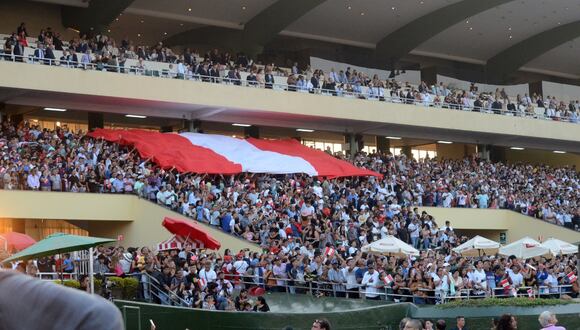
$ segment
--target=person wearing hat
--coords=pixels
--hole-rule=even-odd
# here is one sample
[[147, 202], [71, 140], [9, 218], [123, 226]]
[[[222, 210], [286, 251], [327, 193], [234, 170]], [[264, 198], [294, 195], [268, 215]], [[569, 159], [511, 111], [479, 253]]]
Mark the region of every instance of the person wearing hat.
[[379, 289], [381, 285], [378, 271], [375, 270], [375, 265], [371, 260], [367, 264], [367, 270], [364, 275], [361, 283], [365, 290], [365, 295], [366, 299], [375, 300], [380, 300]]

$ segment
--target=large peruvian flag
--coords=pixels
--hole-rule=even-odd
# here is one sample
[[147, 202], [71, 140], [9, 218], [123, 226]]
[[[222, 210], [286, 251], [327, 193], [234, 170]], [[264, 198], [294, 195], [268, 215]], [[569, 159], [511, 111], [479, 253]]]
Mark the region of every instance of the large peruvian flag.
[[235, 174], [243, 172], [279, 174], [303, 173], [313, 176], [321, 176], [329, 178], [351, 176], [382, 176], [375, 172], [364, 169], [358, 168], [347, 162], [335, 158], [321, 151], [311, 149], [292, 139], [279, 140], [243, 139], [220, 135], [193, 133], [174, 134], [140, 130], [120, 130], [98, 129], [88, 135], [95, 138], [102, 138], [108, 141], [126, 145], [133, 145], [139, 153], [141, 157], [150, 159], [164, 169], [174, 168], [181, 172], [217, 174]]

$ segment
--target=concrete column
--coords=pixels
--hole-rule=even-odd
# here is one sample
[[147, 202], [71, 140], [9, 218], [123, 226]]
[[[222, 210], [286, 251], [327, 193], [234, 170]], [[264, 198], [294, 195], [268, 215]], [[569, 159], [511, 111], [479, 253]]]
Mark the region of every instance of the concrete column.
[[403, 146], [401, 149], [401, 153], [407, 156], [407, 158], [412, 158], [413, 156], [412, 152], [411, 151], [411, 146]]
[[183, 126], [181, 131], [188, 132], [201, 132], [201, 121], [197, 119], [192, 120], [184, 119], [183, 122]]
[[377, 136], [375, 137], [376, 141], [377, 151], [380, 153], [388, 153], [390, 150], [390, 140], [383, 136]]
[[244, 129], [244, 133], [246, 137], [259, 138], [260, 136], [259, 127], [257, 126], [251, 126], [249, 127], [245, 127]]
[[422, 82], [423, 81], [425, 81], [428, 86], [437, 84], [437, 71], [438, 71], [436, 67], [428, 67], [426, 68], [422, 68], [420, 72]]
[[534, 93], [539, 95], [543, 95], [543, 90], [542, 81], [536, 81], [538, 82], [533, 82], [529, 83], [529, 89], [530, 95], [529, 93], [530, 98]]
[[102, 113], [92, 112], [88, 112], [87, 117], [88, 115], [88, 127], [89, 131], [93, 131], [97, 128], [104, 128], [104, 114]]
[[506, 149], [505, 147], [495, 146], [488, 146], [489, 148], [489, 159], [493, 162], [506, 162]]
[[490, 159], [490, 146], [488, 145], [480, 144], [477, 146], [478, 152], [479, 159], [480, 158], [489, 161]]

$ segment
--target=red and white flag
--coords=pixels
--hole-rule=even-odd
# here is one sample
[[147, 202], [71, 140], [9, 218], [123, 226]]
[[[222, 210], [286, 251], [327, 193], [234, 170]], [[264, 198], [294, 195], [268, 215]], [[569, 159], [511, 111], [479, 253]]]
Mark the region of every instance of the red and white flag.
[[200, 278], [198, 282], [199, 285], [201, 289], [204, 289], [206, 287], [207, 283], [207, 282], [204, 278]]
[[508, 279], [503, 279], [499, 284], [505, 289], [511, 289], [511, 286]]
[[531, 298], [534, 297], [534, 290], [531, 288], [530, 288], [527, 290], [528, 296], [529, 297]]
[[385, 285], [388, 285], [394, 281], [393, 277], [389, 274], [388, 274], [384, 276], [384, 281]]
[[567, 276], [569, 280], [570, 283], [572, 283], [576, 282], [578, 278], [574, 273], [575, 272], [571, 272], [567, 274]]
[[356, 167], [349, 163], [333, 157], [322, 151], [315, 150], [305, 146], [293, 139], [275, 140], [257, 139], [253, 138], [243, 139], [220, 135], [193, 133], [163, 133], [140, 130], [122, 130], [98, 129], [88, 134], [94, 138], [102, 138], [110, 142], [134, 146], [141, 157], [150, 159], [163, 169], [174, 168], [180, 172], [219, 174], [236, 174], [244, 172], [255, 173], [281, 174], [304, 173], [311, 176], [337, 177], [356, 176], [375, 176], [382, 177], [381, 174], [365, 169]]
[[333, 257], [336, 252], [336, 250], [334, 248], [330, 247], [326, 247], [324, 253], [324, 255], [329, 257]]

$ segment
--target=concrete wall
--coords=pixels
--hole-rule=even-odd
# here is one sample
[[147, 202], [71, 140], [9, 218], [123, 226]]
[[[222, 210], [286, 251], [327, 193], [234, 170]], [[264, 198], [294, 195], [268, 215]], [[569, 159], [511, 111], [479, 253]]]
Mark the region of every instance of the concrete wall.
[[447, 208], [421, 207], [421, 211], [425, 210], [434, 217], [439, 226], [444, 226], [446, 220], [450, 221], [453, 228], [467, 233], [471, 235], [478, 234], [498, 241], [500, 232], [506, 232], [506, 238], [508, 243], [515, 241], [526, 236], [536, 239], [541, 236], [545, 239], [552, 237], [557, 238], [572, 243], [580, 241], [580, 232], [578, 232], [540, 220], [507, 210], [485, 209], [457, 208]]
[[[308, 117], [330, 118], [410, 126], [419, 128], [435, 128], [498, 134], [509, 134], [519, 136], [572, 141], [580, 141], [580, 132], [575, 124], [516, 117], [500, 116], [443, 109], [432, 110], [424, 107], [333, 97], [323, 97], [306, 93], [274, 93], [270, 90], [255, 88], [240, 88], [236, 86], [170, 79], [161, 81], [157, 78], [122, 74], [103, 74], [102, 72], [78, 70], [0, 61], [0, 86], [14, 89], [42, 91], [53, 93], [67, 93], [88, 96], [95, 96], [161, 102], [184, 105], [197, 105], [233, 109], [244, 109], [260, 112], [267, 112], [271, 115], [291, 114]], [[30, 77], [43, 77], [46, 79], [30, 79]]]
[[41, 29], [45, 29], [50, 26], [54, 32], [59, 32], [64, 39], [62, 41], [67, 41], [78, 35], [76, 32], [67, 29], [62, 25], [61, 16], [61, 10], [59, 5], [55, 5], [32, 1], [24, 1], [6, 0], [0, 2], [0, 11], [2, 18], [0, 21], [0, 34], [8, 34], [12, 32], [17, 32], [17, 28], [22, 22], [26, 23], [27, 31], [30, 37], [37, 38]]
[[[58, 220], [69, 220], [74, 224], [88, 231], [89, 235], [101, 237], [117, 238], [120, 234], [124, 235], [124, 240], [121, 244], [127, 246], [152, 246], [172, 236], [161, 224], [164, 217], [169, 217], [185, 219], [182, 215], [132, 195], [89, 194], [0, 190], [0, 219], [6, 219], [1, 221], [10, 221], [8, 219], [29, 219], [29, 221]], [[244, 240], [236, 238], [208, 225], [200, 224], [215, 238], [222, 243], [222, 250], [227, 248], [237, 251], [241, 249], [248, 248], [254, 251], [260, 251], [259, 247]]]

